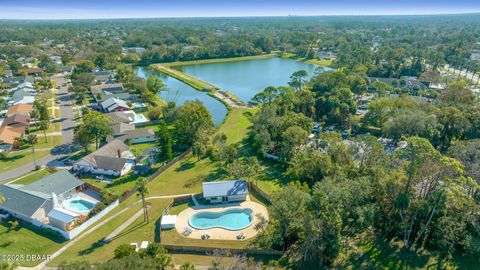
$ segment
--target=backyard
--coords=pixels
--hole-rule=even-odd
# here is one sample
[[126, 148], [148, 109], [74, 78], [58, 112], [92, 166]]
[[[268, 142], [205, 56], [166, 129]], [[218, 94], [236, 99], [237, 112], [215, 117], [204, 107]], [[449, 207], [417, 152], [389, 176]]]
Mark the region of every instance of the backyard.
[[63, 242], [43, 236], [42, 232], [32, 225], [21, 223], [17, 230], [9, 230], [10, 225], [8, 224], [6, 220], [0, 221], [0, 255], [16, 255], [23, 256], [25, 259], [17, 262], [19, 264], [23, 266], [32, 266], [36, 265], [41, 261], [27, 261], [26, 258], [27, 255], [50, 255], [61, 247], [66, 242]]

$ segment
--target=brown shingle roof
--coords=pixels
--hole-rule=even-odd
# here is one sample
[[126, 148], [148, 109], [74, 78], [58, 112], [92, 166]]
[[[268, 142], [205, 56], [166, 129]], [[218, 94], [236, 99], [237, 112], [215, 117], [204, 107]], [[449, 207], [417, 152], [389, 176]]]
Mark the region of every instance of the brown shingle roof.
[[18, 104], [10, 107], [7, 112], [7, 116], [11, 116], [15, 114], [22, 114], [27, 115], [32, 112], [33, 108], [34, 107], [30, 104]]
[[24, 129], [20, 128], [16, 128], [8, 126], [3, 126], [1, 127], [0, 128], [0, 141], [1, 143], [12, 144], [14, 143], [15, 138], [20, 137], [24, 134]]
[[2, 124], [2, 126], [3, 126], [24, 127], [29, 125], [30, 121], [30, 117], [25, 115], [15, 114], [11, 116], [6, 118], [5, 119]]

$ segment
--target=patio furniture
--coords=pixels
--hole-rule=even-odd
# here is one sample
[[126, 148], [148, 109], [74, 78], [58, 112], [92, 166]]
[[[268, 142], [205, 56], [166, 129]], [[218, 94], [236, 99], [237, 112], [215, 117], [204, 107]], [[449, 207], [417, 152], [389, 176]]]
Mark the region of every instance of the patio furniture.
[[206, 240], [210, 238], [212, 236], [210, 234], [206, 233], [202, 235], [201, 238], [202, 240]]
[[142, 241], [140, 247], [140, 249], [145, 249], [149, 246], [149, 242], [147, 241]]
[[135, 251], [136, 252], [140, 251], [139, 250], [138, 244], [135, 242], [129, 244], [133, 247], [134, 247]]
[[187, 236], [193, 232], [193, 230], [191, 228], [187, 227], [185, 227], [182, 232], [183, 235], [186, 236]]
[[238, 236], [237, 234], [237, 240], [244, 240], [246, 238], [246, 234], [242, 232], [242, 234], [241, 232]]

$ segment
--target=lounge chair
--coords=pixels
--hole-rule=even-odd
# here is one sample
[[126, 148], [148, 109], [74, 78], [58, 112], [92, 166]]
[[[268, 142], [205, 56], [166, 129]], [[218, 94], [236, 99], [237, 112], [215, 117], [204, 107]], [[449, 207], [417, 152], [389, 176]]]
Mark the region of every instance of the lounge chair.
[[142, 241], [140, 247], [140, 249], [145, 249], [149, 246], [149, 242], [147, 241]]
[[242, 232], [242, 234], [241, 232], [238, 236], [237, 234], [237, 240], [244, 240], [246, 238], [246, 234]]
[[133, 248], [134, 246], [135, 252], [136, 252], [140, 251], [139, 250], [138, 244], [135, 242], [130, 244]]
[[202, 240], [206, 240], [210, 238], [212, 236], [210, 234], [206, 233], [202, 235], [201, 238]]
[[187, 236], [193, 232], [193, 230], [191, 228], [187, 227], [185, 227], [182, 232], [183, 235], [186, 236]]

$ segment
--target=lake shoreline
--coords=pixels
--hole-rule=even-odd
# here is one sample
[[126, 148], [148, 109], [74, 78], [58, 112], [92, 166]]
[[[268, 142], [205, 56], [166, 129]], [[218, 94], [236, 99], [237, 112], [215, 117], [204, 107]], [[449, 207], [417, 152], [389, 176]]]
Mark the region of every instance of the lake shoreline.
[[164, 74], [174, 78], [186, 84], [199, 91], [205, 92], [211, 97], [219, 101], [224, 104], [229, 112], [232, 108], [246, 108], [250, 106], [246, 105], [237, 98], [235, 98], [231, 95], [226, 95], [221, 92], [219, 87], [203, 81], [187, 74], [178, 70], [171, 68], [171, 66], [165, 66], [161, 64], [153, 64], [148, 67], [153, 70]]

